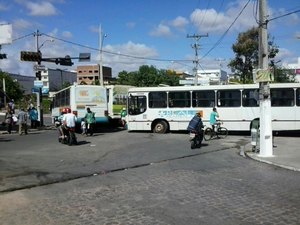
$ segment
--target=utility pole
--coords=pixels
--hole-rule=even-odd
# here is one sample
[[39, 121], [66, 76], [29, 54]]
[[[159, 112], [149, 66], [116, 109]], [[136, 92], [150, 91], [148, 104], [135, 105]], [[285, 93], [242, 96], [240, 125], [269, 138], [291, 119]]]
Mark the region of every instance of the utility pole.
[[6, 108], [7, 101], [6, 96], [6, 84], [4, 76], [3, 79], [3, 86], [4, 100], [4, 108]]
[[[271, 107], [270, 90], [269, 81], [261, 81], [259, 82], [260, 114], [260, 155], [267, 157], [273, 155], [272, 130]], [[268, 24], [267, 15], [267, 5], [266, 0], [259, 0], [259, 69], [266, 71], [268, 70], [268, 50], [267, 29], [267, 22]]]
[[100, 56], [99, 63], [99, 72], [100, 86], [103, 86], [104, 85], [103, 76], [103, 67], [102, 56], [103, 40], [104, 37], [102, 33], [102, 28], [100, 23], [99, 30], [99, 45], [100, 49], [99, 54], [100, 54], [99, 58]]
[[[43, 126], [43, 115], [42, 98], [42, 88], [39, 88], [39, 92], [37, 94], [37, 103], [38, 119], [40, 122], [40, 126]], [[36, 38], [36, 48], [38, 53], [40, 51], [39, 42], [39, 36], [41, 36], [41, 33], [40, 35], [39, 31], [38, 29], [34, 35]], [[36, 71], [36, 80], [41, 80], [41, 71]], [[40, 66], [41, 64], [41, 62], [39, 60], [37, 63], [37, 66]]]
[[198, 72], [199, 64], [198, 49], [200, 49], [200, 46], [199, 41], [201, 37], [208, 37], [208, 34], [204, 35], [199, 35], [193, 34], [195, 35], [187, 35], [187, 38], [193, 38], [195, 41], [195, 43], [191, 45], [192, 47], [195, 51], [195, 60], [193, 62], [195, 65], [194, 70], [193, 68], [195, 75], [194, 85], [197, 86], [198, 84]]

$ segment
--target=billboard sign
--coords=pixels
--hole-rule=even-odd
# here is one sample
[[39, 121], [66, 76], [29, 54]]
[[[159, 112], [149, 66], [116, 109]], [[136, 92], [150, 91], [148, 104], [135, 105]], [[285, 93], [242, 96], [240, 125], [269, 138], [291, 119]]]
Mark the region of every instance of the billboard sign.
[[11, 44], [12, 42], [12, 25], [10, 24], [0, 24], [0, 45], [5, 44]]
[[273, 73], [272, 73], [270, 69], [259, 69], [257, 70], [256, 70], [254, 74], [255, 74], [255, 82], [266, 82], [273, 81], [274, 79]]
[[42, 88], [43, 86], [43, 81], [38, 80], [34, 80], [34, 87], [37, 88]]

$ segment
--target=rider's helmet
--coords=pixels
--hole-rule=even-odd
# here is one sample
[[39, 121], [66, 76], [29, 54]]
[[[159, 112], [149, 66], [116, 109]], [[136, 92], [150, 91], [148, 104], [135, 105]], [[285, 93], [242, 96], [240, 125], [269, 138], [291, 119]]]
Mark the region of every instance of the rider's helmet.
[[66, 114], [67, 112], [66, 113], [66, 108], [63, 108], [61, 112], [62, 114]]
[[196, 113], [199, 117], [203, 117], [203, 112], [204, 111], [200, 110]]
[[62, 110], [62, 114], [71, 113], [71, 109], [69, 108], [63, 108]]

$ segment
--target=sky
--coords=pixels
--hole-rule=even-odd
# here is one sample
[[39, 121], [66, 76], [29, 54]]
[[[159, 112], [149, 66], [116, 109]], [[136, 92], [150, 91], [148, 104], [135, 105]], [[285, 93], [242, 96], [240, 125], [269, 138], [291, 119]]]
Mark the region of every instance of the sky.
[[[73, 58], [74, 65], [71, 67], [42, 62], [47, 67], [52, 69], [75, 70], [78, 65], [97, 64], [100, 60], [100, 50], [102, 45], [102, 57], [103, 65], [112, 68], [113, 77], [117, 76], [120, 71], [137, 71], [141, 65], [152, 65], [159, 69], [169, 69], [193, 74], [195, 51], [192, 47], [196, 40], [190, 36], [200, 35], [198, 54], [201, 69], [222, 69], [226, 71], [230, 71], [227, 65], [234, 56], [232, 46], [237, 40], [239, 33], [244, 32], [257, 25], [258, 15], [258, 0], [34, 0], [0, 0], [0, 25], [12, 24], [12, 44], [2, 44], [1, 53], [7, 53], [7, 59], [0, 60], [0, 69], [5, 72], [29, 76], [36, 76], [33, 67], [34, 63], [20, 61], [20, 51], [37, 51], [36, 36], [38, 30], [39, 48], [45, 58], [53, 58], [67, 56], [78, 57], [80, 53], [91, 53], [91, 62], [80, 62]], [[278, 47], [279, 52], [275, 60], [278, 64], [295, 63], [300, 55], [300, 0], [266, 0], [268, 6], [267, 11], [269, 20], [268, 27], [268, 32]], [[298, 12], [286, 15], [297, 10]]]

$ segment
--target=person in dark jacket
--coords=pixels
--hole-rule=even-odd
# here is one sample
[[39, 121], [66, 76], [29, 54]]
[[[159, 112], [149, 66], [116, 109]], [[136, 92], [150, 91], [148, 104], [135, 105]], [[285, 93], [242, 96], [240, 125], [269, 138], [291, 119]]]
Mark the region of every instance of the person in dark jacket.
[[191, 120], [188, 125], [187, 130], [191, 132], [192, 131], [198, 131], [203, 127], [202, 116], [203, 112], [202, 111], [198, 111], [195, 115]]

